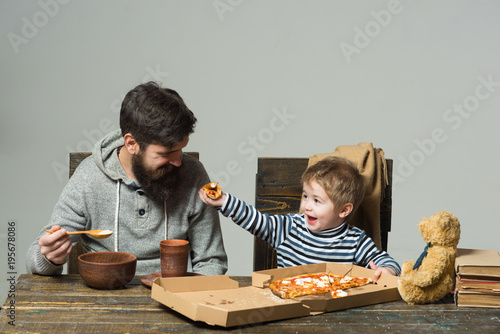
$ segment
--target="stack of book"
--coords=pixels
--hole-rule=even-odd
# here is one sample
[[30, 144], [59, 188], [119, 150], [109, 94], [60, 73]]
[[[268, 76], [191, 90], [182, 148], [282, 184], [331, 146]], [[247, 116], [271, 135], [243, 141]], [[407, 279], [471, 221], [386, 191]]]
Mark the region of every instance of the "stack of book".
[[455, 262], [457, 278], [456, 276], [455, 300], [457, 307], [481, 307], [500, 308], [500, 256], [497, 250], [457, 249], [457, 257]]

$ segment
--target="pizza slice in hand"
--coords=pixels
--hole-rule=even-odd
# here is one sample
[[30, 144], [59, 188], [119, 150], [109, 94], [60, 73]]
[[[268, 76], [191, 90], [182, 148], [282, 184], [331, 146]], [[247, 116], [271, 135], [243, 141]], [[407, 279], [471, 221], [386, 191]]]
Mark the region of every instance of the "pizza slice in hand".
[[218, 183], [214, 182], [211, 182], [202, 187], [208, 197], [215, 200], [216, 199], [217, 199], [222, 195], [222, 191], [221, 188]]

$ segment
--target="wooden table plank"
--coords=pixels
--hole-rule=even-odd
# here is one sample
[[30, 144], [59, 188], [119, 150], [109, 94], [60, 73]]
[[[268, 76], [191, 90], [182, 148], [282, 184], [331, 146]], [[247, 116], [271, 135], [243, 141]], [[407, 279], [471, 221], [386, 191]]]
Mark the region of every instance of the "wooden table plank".
[[[457, 308], [450, 299], [437, 304], [411, 306], [402, 301], [373, 305], [311, 316], [233, 328], [224, 328], [193, 321], [159, 303], [151, 298], [151, 290], [136, 279], [124, 289], [114, 290], [96, 290], [85, 285], [78, 275], [65, 275], [54, 277], [48, 277], [33, 275], [21, 275], [16, 288], [15, 304], [16, 308], [16, 326], [9, 325], [7, 315], [9, 300], [4, 304], [1, 315], [0, 332], [5, 333], [35, 332], [42, 333], [117, 333], [132, 332], [209, 333], [236, 332], [240, 333], [286, 333], [290, 332], [307, 333], [329, 332], [334, 333], [353, 333], [368, 332], [373, 333], [392, 332], [397, 333], [420, 332], [487, 333], [500, 333], [500, 310], [480, 308]], [[240, 286], [250, 286], [250, 277], [231, 277], [240, 282]]]

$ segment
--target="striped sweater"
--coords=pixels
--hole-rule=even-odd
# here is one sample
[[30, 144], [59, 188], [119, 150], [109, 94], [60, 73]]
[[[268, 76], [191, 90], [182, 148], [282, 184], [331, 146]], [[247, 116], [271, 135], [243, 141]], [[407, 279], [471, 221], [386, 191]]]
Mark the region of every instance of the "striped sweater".
[[360, 266], [369, 268], [369, 263], [372, 259], [376, 265], [391, 268], [399, 275], [401, 271], [399, 264], [384, 251], [379, 250], [371, 238], [367, 236], [363, 230], [345, 223], [335, 228], [317, 232], [310, 231], [306, 225], [304, 214], [269, 215], [258, 211], [253, 207], [228, 193], [225, 203], [218, 210], [225, 216], [231, 218], [234, 222], [254, 235], [266, 241], [273, 246], [277, 253], [278, 267], [285, 267], [325, 262], [350, 263]]

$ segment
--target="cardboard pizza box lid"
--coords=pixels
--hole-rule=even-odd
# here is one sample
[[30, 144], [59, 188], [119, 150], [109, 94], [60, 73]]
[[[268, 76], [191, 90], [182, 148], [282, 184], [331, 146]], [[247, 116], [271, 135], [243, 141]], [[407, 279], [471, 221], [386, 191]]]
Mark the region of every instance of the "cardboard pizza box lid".
[[284, 300], [274, 296], [269, 289], [260, 289], [252, 286], [239, 288], [237, 282], [224, 275], [218, 276], [200, 276], [176, 278], [159, 278], [154, 281], [152, 287], [152, 298], [195, 321], [202, 321], [208, 324], [229, 327], [245, 325], [309, 315], [311, 310], [297, 300]]

